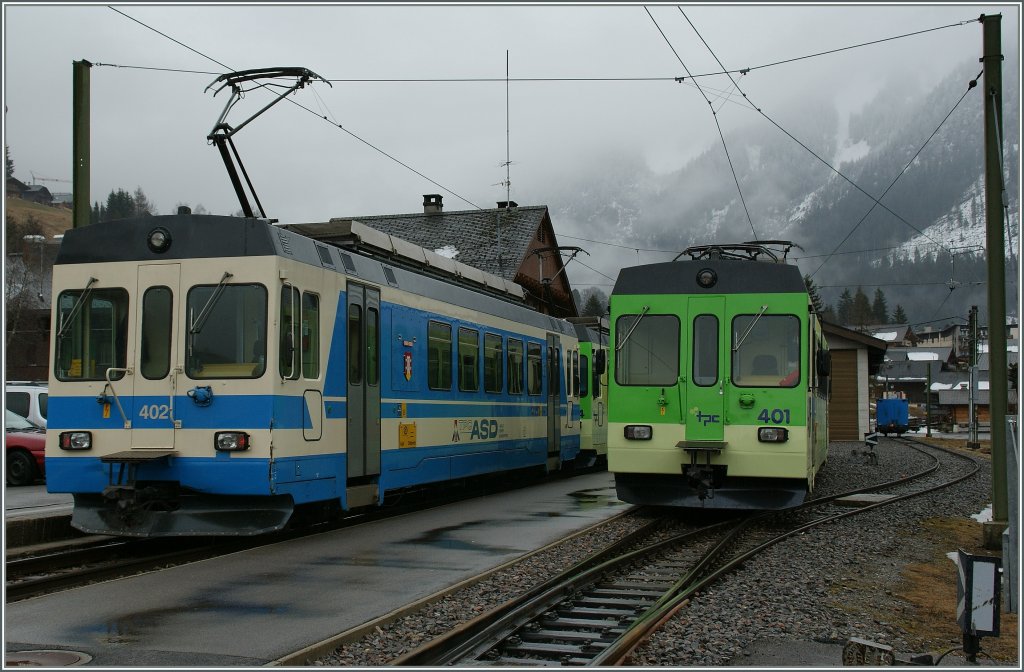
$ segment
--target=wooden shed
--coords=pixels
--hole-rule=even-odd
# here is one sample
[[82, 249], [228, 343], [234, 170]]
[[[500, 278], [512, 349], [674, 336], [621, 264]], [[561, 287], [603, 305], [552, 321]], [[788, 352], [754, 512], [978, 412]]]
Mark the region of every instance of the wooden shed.
[[832, 375], [829, 411], [829, 441], [860, 441], [869, 430], [869, 389], [871, 376], [876, 374], [883, 363], [887, 345], [885, 341], [829, 322], [823, 322], [823, 329], [832, 357]]

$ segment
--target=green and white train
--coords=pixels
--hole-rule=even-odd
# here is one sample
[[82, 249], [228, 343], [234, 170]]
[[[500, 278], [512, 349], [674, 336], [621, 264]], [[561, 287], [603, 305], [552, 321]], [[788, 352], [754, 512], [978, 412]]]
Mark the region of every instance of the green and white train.
[[671, 262], [623, 268], [609, 298], [613, 348], [610, 352], [608, 467], [615, 475], [618, 497], [637, 504], [724, 509], [778, 509], [798, 504], [813, 490], [815, 477], [827, 457], [827, 408], [831, 362], [822, 328], [798, 267], [785, 261], [792, 244], [783, 240], [689, 248]]

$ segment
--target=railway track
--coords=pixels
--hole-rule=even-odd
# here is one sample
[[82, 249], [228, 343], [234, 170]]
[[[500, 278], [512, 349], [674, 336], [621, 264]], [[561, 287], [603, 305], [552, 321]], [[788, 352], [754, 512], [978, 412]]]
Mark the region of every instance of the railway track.
[[[907, 440], [901, 443], [930, 457], [930, 464], [918, 472], [898, 479], [811, 501], [790, 509], [730, 520], [644, 544], [638, 535], [590, 558], [516, 600], [496, 608], [394, 660], [392, 665], [597, 666], [630, 664], [630, 653], [664, 622], [687, 604], [690, 598], [776, 543], [828, 523], [948, 487], [973, 475], [979, 469], [975, 460], [952, 451]], [[640, 535], [661, 528], [654, 522]]]
[[[532, 485], [537, 479], [525, 478], [501, 483], [481, 479], [460, 489], [413, 493], [387, 507], [346, 514], [339, 519], [300, 525], [277, 533], [255, 537], [186, 537], [143, 539], [108, 538], [104, 541], [86, 546], [71, 545], [21, 557], [8, 559], [6, 563], [6, 601], [10, 603], [99, 581], [114, 579], [206, 559], [376, 520], [425, 508], [430, 508], [496, 492]], [[576, 473], [589, 473], [592, 469], [581, 469]]]

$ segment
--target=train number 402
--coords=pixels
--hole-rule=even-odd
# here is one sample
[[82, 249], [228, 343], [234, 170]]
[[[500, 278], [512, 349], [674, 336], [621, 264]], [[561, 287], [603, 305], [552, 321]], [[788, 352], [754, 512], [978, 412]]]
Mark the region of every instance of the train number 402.
[[156, 405], [158, 404], [153, 404], [149, 405], [144, 405], [140, 407], [139, 412], [140, 417], [151, 420], [166, 419], [170, 419], [170, 406], [166, 404]]
[[781, 423], [790, 424], [790, 409], [781, 409], [777, 408], [770, 411], [767, 409], [763, 409], [758, 416], [758, 420], [765, 423], [783, 424]]

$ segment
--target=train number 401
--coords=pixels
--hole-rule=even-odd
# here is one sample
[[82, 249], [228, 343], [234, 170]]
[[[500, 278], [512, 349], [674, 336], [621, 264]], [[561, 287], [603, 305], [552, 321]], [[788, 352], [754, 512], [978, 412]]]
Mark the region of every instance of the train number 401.
[[781, 423], [790, 424], [790, 409], [781, 409], [777, 408], [770, 411], [767, 409], [763, 409], [758, 416], [758, 420], [764, 423], [783, 424]]

